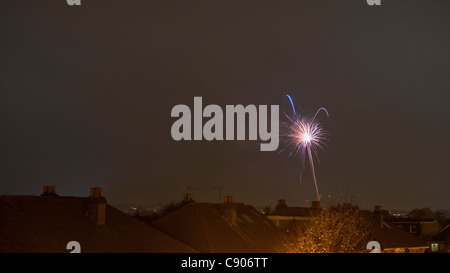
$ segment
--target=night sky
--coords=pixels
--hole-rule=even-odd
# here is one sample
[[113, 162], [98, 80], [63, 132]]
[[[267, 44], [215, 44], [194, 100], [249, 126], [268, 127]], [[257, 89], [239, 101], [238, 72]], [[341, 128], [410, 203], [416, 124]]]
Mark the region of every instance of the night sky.
[[[0, 194], [40, 194], [44, 185], [55, 185], [59, 195], [88, 196], [90, 186], [101, 186], [110, 204], [126, 204], [130, 202], [152, 206], [180, 200], [189, 187], [206, 188], [223, 185], [222, 195], [233, 195], [237, 201], [258, 206], [275, 205], [277, 199], [285, 198], [288, 205], [306, 206], [316, 198], [311, 172], [306, 169], [301, 185], [299, 179], [300, 163], [285, 153], [259, 151], [260, 141], [174, 141], [169, 133], [174, 120], [170, 115], [173, 106], [184, 103], [193, 109], [193, 96], [203, 96], [203, 105], [218, 104], [224, 108], [228, 104], [280, 105], [281, 111], [289, 110], [285, 94], [292, 94], [299, 112], [310, 114], [320, 107], [327, 107], [331, 117], [320, 116], [319, 120], [329, 133], [329, 140], [316, 168], [319, 190], [326, 205], [328, 193], [338, 195], [342, 188], [342, 198], [360, 195], [356, 202], [361, 207], [370, 209], [379, 204], [388, 209], [450, 208], [449, 162], [450, 116], [448, 105], [450, 101], [450, 0], [382, 0], [382, 6], [368, 6], [365, 0], [225, 1], [116, 1], [82, 0], [82, 6], [68, 6], [65, 0], [37, 1], [1, 0], [0, 8]], [[200, 189], [195, 192], [198, 201], [218, 202], [218, 190]]]

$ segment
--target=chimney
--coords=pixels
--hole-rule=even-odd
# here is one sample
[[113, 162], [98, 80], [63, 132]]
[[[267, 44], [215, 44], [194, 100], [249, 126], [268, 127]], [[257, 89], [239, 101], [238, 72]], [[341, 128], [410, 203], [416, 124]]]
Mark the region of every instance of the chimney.
[[279, 199], [277, 202], [277, 204], [275, 208], [275, 211], [277, 211], [283, 208], [287, 207], [286, 200], [284, 199]]
[[234, 196], [224, 196], [224, 203], [234, 203]]
[[86, 216], [93, 222], [98, 225], [104, 225], [106, 222], [106, 200], [103, 196], [103, 189], [98, 187], [95, 187], [90, 189], [90, 194], [87, 201], [87, 205]]
[[321, 208], [320, 201], [312, 201], [311, 204], [311, 208], [315, 209], [319, 209]]
[[353, 208], [352, 207], [351, 203], [343, 203], [343, 209], [346, 210]]
[[375, 215], [377, 220], [379, 224], [379, 227], [382, 228], [383, 228], [383, 221], [382, 206], [380, 205], [376, 205], [374, 211], [374, 215]]
[[185, 193], [184, 195], [183, 193], [183, 202], [186, 202], [193, 201], [193, 194], [189, 193]]
[[99, 187], [93, 187], [95, 188], [90, 188], [90, 193], [89, 197], [103, 197], [103, 189]]
[[321, 211], [321, 206], [320, 201], [312, 201], [311, 204], [311, 208], [309, 208], [313, 211], [312, 212], [316, 214]]
[[220, 205], [220, 209], [222, 217], [229, 223], [233, 226], [235, 226], [237, 222], [237, 210], [236, 205], [234, 202], [234, 196], [225, 196], [224, 199], [224, 203]]
[[56, 194], [56, 186], [44, 186], [43, 189], [43, 194], [42, 192], [41, 196], [58, 196], [58, 194]]

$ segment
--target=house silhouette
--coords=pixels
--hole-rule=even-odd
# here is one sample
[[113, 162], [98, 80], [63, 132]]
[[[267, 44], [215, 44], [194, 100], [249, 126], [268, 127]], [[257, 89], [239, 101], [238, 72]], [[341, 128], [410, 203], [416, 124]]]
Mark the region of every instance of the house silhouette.
[[198, 251], [191, 247], [131, 217], [107, 204], [101, 188], [92, 188], [89, 197], [62, 197], [57, 195], [54, 186], [45, 186], [42, 196], [6, 195], [0, 195], [0, 252], [53, 253], [67, 253], [71, 251], [66, 249], [68, 242], [75, 241], [79, 243], [81, 252], [100, 252], [104, 253], [111, 252], [121, 253], [128, 252], [174, 252], [189, 253]]

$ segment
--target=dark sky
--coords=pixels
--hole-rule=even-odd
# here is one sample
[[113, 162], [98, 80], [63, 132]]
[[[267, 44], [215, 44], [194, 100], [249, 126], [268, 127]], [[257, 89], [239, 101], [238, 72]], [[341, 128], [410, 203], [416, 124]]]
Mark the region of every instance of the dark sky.
[[[82, 0], [82, 6], [71, 7], [63, 0], [42, 1], [2, 0], [0, 4], [0, 194], [40, 194], [44, 185], [55, 185], [60, 195], [87, 196], [90, 186], [102, 186], [110, 204], [125, 204], [132, 201], [146, 205], [164, 204], [172, 200], [180, 200], [189, 187], [225, 186], [222, 195], [234, 195], [237, 201], [257, 205], [275, 205], [277, 199], [284, 198], [289, 205], [307, 205], [306, 200], [316, 199], [311, 173], [306, 171], [301, 185], [299, 181], [299, 161], [279, 152], [259, 152], [259, 141], [173, 141], [169, 131], [175, 119], [170, 117], [171, 108], [179, 103], [193, 107], [193, 96], [202, 96], [204, 104], [280, 105], [282, 111], [287, 109], [286, 92], [294, 97], [299, 112], [310, 114], [324, 105], [331, 115], [319, 119], [329, 133], [329, 142], [316, 167], [319, 191], [325, 196], [343, 191], [343, 197], [360, 196], [357, 204], [366, 209], [380, 203], [385, 208], [409, 209], [425, 207], [450, 208], [449, 161], [450, 117], [448, 106], [450, 99], [450, 0], [382, 0], [382, 6], [368, 6], [365, 0], [227, 1], [116, 1]], [[197, 200], [210, 202], [218, 199], [217, 189], [197, 190]]]

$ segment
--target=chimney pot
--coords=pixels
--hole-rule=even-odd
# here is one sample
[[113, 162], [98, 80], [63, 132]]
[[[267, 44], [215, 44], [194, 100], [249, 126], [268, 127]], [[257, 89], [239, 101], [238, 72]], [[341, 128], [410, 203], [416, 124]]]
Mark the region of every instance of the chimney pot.
[[281, 209], [289, 206], [286, 205], [286, 200], [284, 199], [278, 199], [277, 204], [275, 207], [275, 211], [277, 212]]
[[41, 196], [59, 196], [56, 193], [56, 186], [43, 186], [43, 194], [42, 192]]
[[224, 196], [224, 203], [234, 203], [234, 196]]
[[99, 187], [93, 187], [95, 188], [90, 188], [90, 193], [89, 197], [95, 197], [99, 198], [103, 197], [103, 189]]
[[183, 196], [183, 201], [193, 201], [193, 194], [189, 193], [185, 193]]

